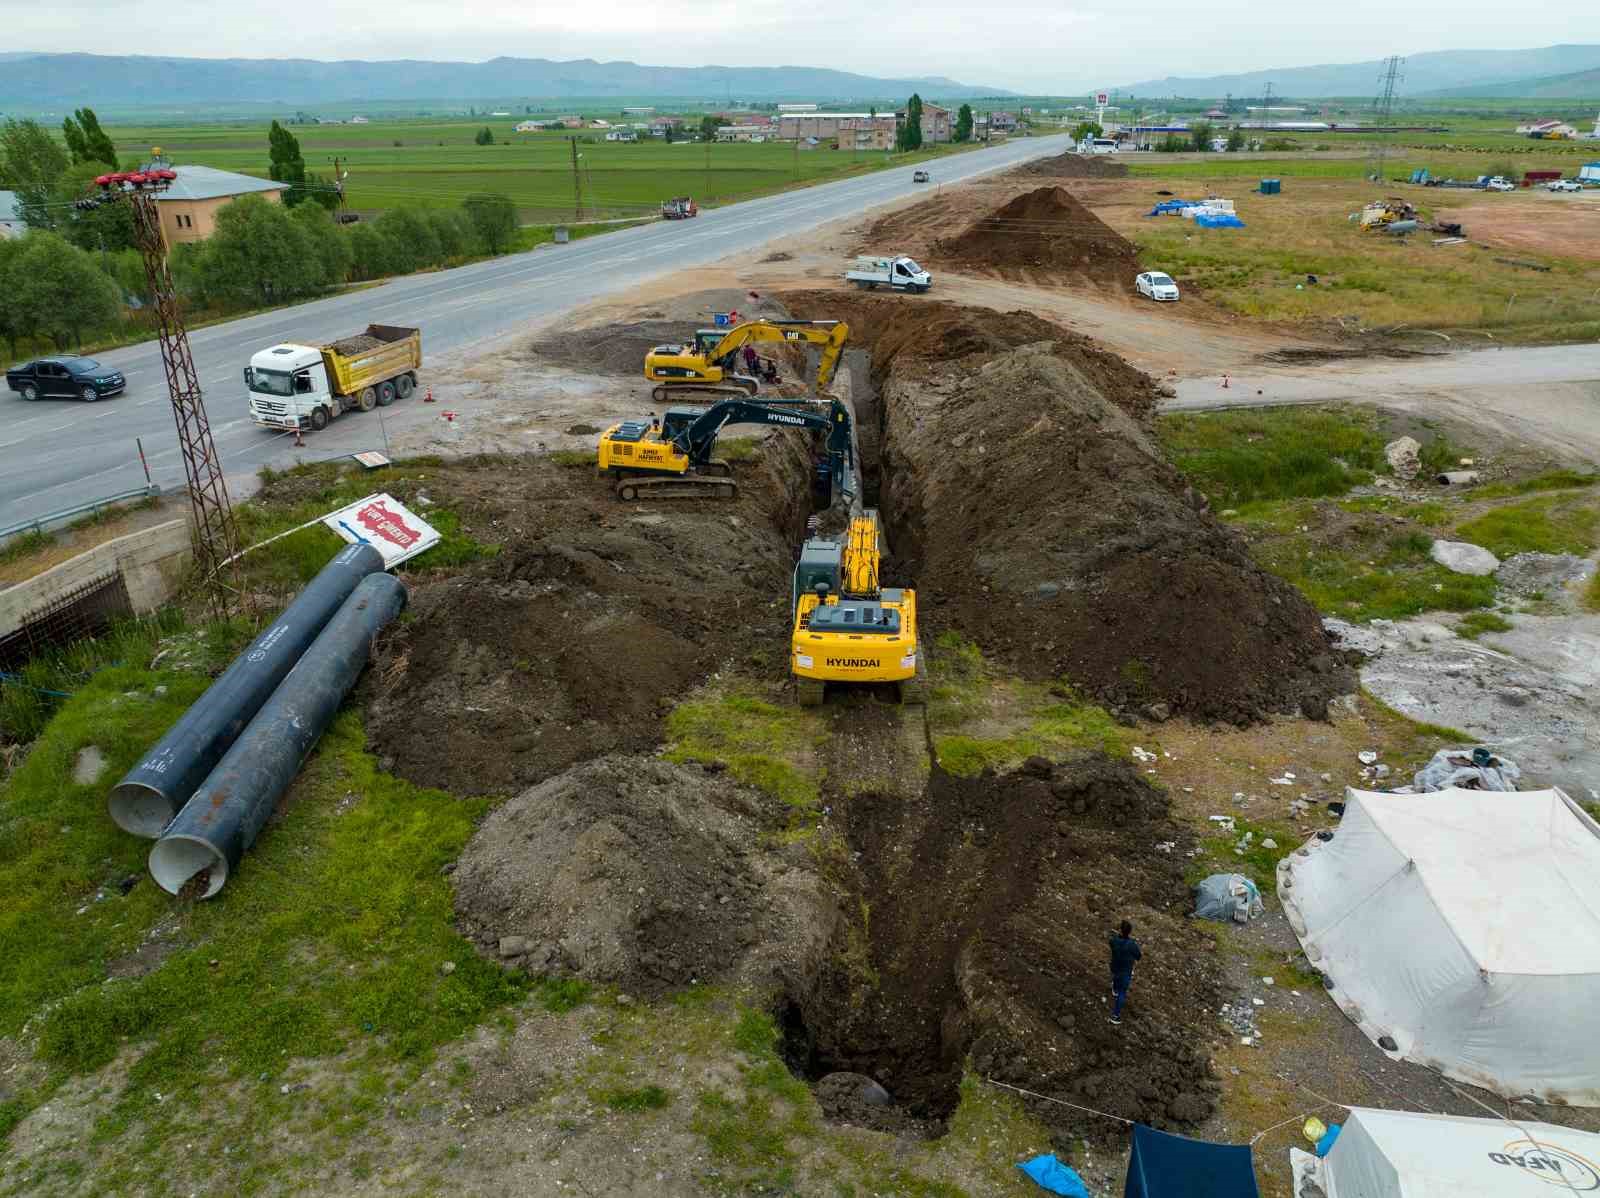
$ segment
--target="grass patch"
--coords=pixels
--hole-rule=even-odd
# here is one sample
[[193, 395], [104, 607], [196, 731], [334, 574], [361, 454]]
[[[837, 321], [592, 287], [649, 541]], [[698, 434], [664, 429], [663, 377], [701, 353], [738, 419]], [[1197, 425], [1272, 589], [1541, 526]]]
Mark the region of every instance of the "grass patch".
[[606, 1106], [612, 1110], [625, 1113], [634, 1113], [665, 1108], [671, 1103], [671, 1095], [659, 1086], [651, 1085], [639, 1088], [610, 1090], [602, 1094], [602, 1100]]
[[[1301, 838], [1290, 823], [1278, 821], [1251, 821], [1235, 815], [1235, 830], [1201, 838], [1201, 854], [1189, 871], [1191, 883], [1217, 872], [1240, 873], [1249, 878], [1264, 895], [1274, 893], [1276, 886], [1276, 868], [1279, 861], [1297, 848]], [[1273, 847], [1263, 847], [1266, 840], [1273, 840]]]
[[1162, 416], [1156, 424], [1159, 436], [1170, 458], [1216, 506], [1233, 507], [1258, 501], [1342, 495], [1386, 468], [1383, 437], [1372, 414], [1349, 408], [1296, 408], [1269, 410], [1248, 410]]
[[1583, 592], [1581, 602], [1585, 609], [1595, 612], [1600, 612], [1600, 571], [1597, 571], [1588, 581]]
[[814, 1100], [805, 1084], [790, 1074], [777, 1054], [778, 1030], [769, 1014], [741, 1006], [737, 1022], [729, 1034], [729, 1044], [745, 1054], [749, 1062], [740, 1066], [740, 1083], [734, 1092], [707, 1090], [699, 1095], [691, 1126], [702, 1136], [719, 1167], [717, 1176], [701, 1178], [718, 1193], [796, 1192], [797, 1155], [790, 1141], [815, 1137], [819, 1132]]
[[1475, 611], [1469, 613], [1460, 620], [1455, 628], [1457, 635], [1469, 639], [1474, 639], [1487, 632], [1502, 632], [1511, 630], [1513, 625], [1501, 616], [1489, 611]]
[[782, 706], [761, 695], [754, 687], [737, 686], [727, 689], [710, 688], [677, 705], [666, 721], [669, 761], [723, 765], [735, 780], [757, 787], [802, 813], [814, 810], [820, 797], [821, 771], [812, 765], [813, 755], [829, 734], [820, 714], [794, 706]]
[[36, 529], [30, 529], [14, 536], [0, 547], [0, 565], [6, 565], [24, 558], [55, 543], [55, 538], [52, 534]]
[[420, 504], [416, 493], [427, 490], [427, 480], [439, 470], [438, 458], [400, 460], [380, 471], [369, 471], [342, 461], [300, 464], [283, 471], [262, 468], [263, 493], [235, 509], [241, 543], [249, 547], [304, 524], [311, 524], [274, 542], [269, 551], [252, 553], [241, 559], [241, 566], [254, 584], [284, 590], [298, 589], [318, 572], [345, 542], [317, 521], [327, 512], [384, 490], [418, 513], [442, 535], [439, 543], [406, 563], [407, 573], [451, 569], [498, 553], [498, 546], [478, 541], [463, 528], [459, 514], [446, 503]]
[[557, 465], [564, 467], [596, 467], [598, 460], [598, 449], [563, 449], [551, 451], [548, 455], [550, 461]]
[[1488, 549], [1502, 559], [1523, 552], [1588, 554], [1594, 547], [1596, 530], [1600, 523], [1600, 509], [1588, 502], [1575, 502], [1562, 496], [1546, 496], [1494, 509], [1457, 527], [1455, 537]]
[[1543, 492], [1588, 487], [1600, 482], [1600, 474], [1578, 472], [1570, 469], [1560, 469], [1518, 481], [1492, 484], [1476, 488], [1472, 493], [1473, 499], [1482, 499], [1512, 497]]
[[[0, 794], [0, 886], [8, 896], [0, 927], [0, 1032], [14, 1035], [26, 1020], [39, 1028], [39, 1057], [62, 1073], [96, 1071], [126, 1049], [133, 1053], [125, 1086], [102, 1110], [99, 1136], [113, 1138], [138, 1122], [146, 1149], [193, 1128], [176, 1114], [210, 1100], [221, 1081], [271, 1081], [300, 1060], [352, 1053], [356, 1062], [379, 1072], [401, 1062], [426, 1063], [434, 1049], [526, 992], [526, 981], [479, 956], [454, 929], [450, 887], [440, 868], [459, 853], [486, 805], [411, 786], [379, 772], [365, 748], [359, 712], [339, 715], [290, 791], [279, 818], [266, 830], [223, 895], [206, 903], [179, 905], [142, 877], [148, 844], [119, 833], [103, 816], [104, 780], [129, 767], [206, 686], [208, 677], [123, 666], [106, 668], [65, 705]], [[173, 950], [154, 970], [131, 980], [105, 981], [107, 965], [144, 943], [159, 922]], [[100, 783], [80, 787], [71, 781], [72, 762], [83, 745], [97, 744], [109, 759]], [[137, 883], [122, 897], [115, 882], [131, 874]]]
[[563, 1014], [579, 1008], [589, 1001], [592, 991], [592, 985], [584, 979], [565, 977], [547, 977], [539, 980], [535, 988], [535, 997], [542, 1008], [552, 1013]]
[[1115, 723], [1104, 709], [1082, 700], [1065, 682], [1051, 685], [1028, 683], [999, 675], [988, 665], [977, 646], [951, 631], [936, 639], [936, 653], [930, 654], [928, 720], [939, 765], [949, 774], [971, 777], [986, 768], [1005, 769], [1032, 755], [1058, 756], [1076, 750], [1093, 749], [1124, 756], [1130, 743], [1128, 732]]

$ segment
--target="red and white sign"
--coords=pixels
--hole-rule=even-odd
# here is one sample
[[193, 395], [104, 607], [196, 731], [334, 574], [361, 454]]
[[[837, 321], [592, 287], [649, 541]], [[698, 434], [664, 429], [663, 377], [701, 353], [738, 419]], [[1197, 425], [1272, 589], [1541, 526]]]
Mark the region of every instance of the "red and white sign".
[[436, 545], [441, 538], [439, 533], [387, 493], [373, 495], [322, 518], [324, 524], [347, 541], [372, 544], [383, 556], [386, 570]]
[[1098, 92], [1095, 97], [1095, 104], [1099, 107], [1107, 107], [1109, 100], [1109, 94], [1104, 92]]

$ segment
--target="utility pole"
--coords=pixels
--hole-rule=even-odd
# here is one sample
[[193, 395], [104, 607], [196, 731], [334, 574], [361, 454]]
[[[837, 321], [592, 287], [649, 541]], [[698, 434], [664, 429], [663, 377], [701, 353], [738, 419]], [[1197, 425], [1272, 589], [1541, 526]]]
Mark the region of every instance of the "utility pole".
[[577, 137], [568, 137], [571, 154], [574, 190], [574, 223], [581, 223], [583, 215], [583, 205], [581, 177], [577, 144]]
[[707, 137], [705, 141], [704, 174], [705, 183], [703, 189], [703, 196], [705, 201], [709, 201], [711, 197], [710, 164], [711, 160], [711, 146], [713, 138]]
[[[119, 172], [97, 177], [98, 195], [74, 202], [78, 208], [91, 208], [114, 201], [131, 205], [135, 242], [142, 254], [156, 319], [158, 339], [185, 468], [193, 516], [197, 560], [207, 581], [212, 612], [220, 618], [231, 614], [240, 589], [236, 564], [232, 564], [239, 548], [237, 529], [170, 270], [157, 199], [177, 177], [158, 157], [152, 165], [136, 172]], [[227, 583], [221, 575], [225, 566], [230, 567]]]
[[1391, 124], [1397, 86], [1401, 78], [1400, 68], [1404, 60], [1399, 56], [1392, 56], [1386, 60], [1380, 79], [1380, 92], [1375, 102], [1374, 139], [1369, 160], [1368, 179], [1381, 183], [1384, 179], [1384, 166], [1389, 147], [1388, 132]]

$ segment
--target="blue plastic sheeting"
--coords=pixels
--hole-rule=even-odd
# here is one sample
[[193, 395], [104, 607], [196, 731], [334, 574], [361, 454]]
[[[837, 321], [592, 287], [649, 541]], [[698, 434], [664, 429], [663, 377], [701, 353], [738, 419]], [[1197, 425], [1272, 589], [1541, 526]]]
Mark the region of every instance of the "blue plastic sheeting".
[[1332, 1122], [1327, 1128], [1324, 1134], [1317, 1142], [1315, 1146], [1315, 1155], [1320, 1158], [1325, 1157], [1334, 1145], [1341, 1131], [1341, 1124]]
[[1195, 218], [1196, 226], [1211, 228], [1240, 228], [1245, 227], [1243, 222], [1235, 215], [1224, 213], [1212, 214], [1200, 213]]
[[1123, 1198], [1259, 1198], [1249, 1145], [1216, 1144], [1168, 1134], [1137, 1124], [1133, 1130], [1133, 1146]]
[[1192, 207], [1200, 202], [1180, 199], [1172, 199], [1158, 202], [1148, 215], [1153, 216], [1165, 214], [1176, 214], [1186, 207]]
[[1088, 1190], [1078, 1174], [1069, 1167], [1059, 1162], [1053, 1154], [1042, 1154], [1016, 1166], [1042, 1188], [1051, 1193], [1071, 1198], [1089, 1198]]

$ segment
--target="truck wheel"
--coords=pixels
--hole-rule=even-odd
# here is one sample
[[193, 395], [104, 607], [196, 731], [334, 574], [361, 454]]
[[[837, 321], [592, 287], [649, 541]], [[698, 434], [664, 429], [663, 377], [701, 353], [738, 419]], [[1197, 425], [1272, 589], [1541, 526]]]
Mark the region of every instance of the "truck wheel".
[[328, 409], [324, 406], [319, 406], [313, 410], [310, 416], [310, 423], [313, 430], [320, 431], [326, 428], [330, 419]]
[[409, 398], [415, 389], [416, 383], [414, 377], [408, 373], [398, 377], [394, 382], [398, 398], [403, 399]]
[[397, 392], [396, 384], [392, 381], [386, 381], [378, 385], [376, 403], [380, 406], [388, 406], [394, 402]]
[[378, 398], [376, 390], [370, 386], [361, 391], [357, 397], [355, 406], [364, 412], [369, 412], [378, 404]]

